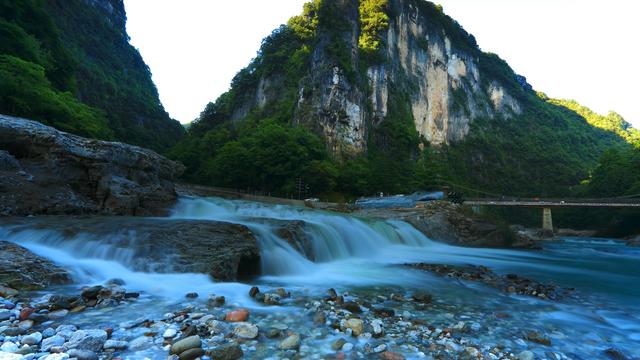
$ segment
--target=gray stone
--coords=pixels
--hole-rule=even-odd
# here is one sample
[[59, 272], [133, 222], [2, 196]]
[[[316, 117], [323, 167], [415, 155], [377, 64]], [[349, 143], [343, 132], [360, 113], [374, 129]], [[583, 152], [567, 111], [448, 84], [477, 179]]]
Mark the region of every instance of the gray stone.
[[291, 335], [290, 335], [282, 341], [279, 343], [278, 347], [283, 350], [287, 350], [298, 349], [300, 346], [300, 336], [297, 334], [293, 334]]
[[107, 339], [107, 335], [106, 331], [97, 329], [90, 330], [79, 330], [73, 333], [73, 334], [66, 345], [68, 349], [73, 349], [88, 350], [96, 352], [100, 351]]
[[59, 335], [54, 335], [54, 336], [47, 338], [46, 338], [42, 340], [40, 349], [45, 352], [49, 351], [52, 347], [58, 346], [62, 346], [66, 341], [67, 340], [63, 337]]
[[35, 345], [39, 344], [42, 340], [43, 339], [43, 335], [39, 332], [35, 332], [33, 333], [23, 337], [21, 340], [22, 345], [23, 344], [30, 345]]
[[139, 351], [147, 349], [153, 346], [153, 338], [145, 336], [141, 336], [129, 342], [128, 347], [129, 350], [134, 351]]
[[128, 341], [121, 341], [109, 339], [110, 340], [107, 340], [103, 346], [104, 349], [121, 350], [127, 349], [128, 345]]
[[251, 323], [245, 322], [240, 322], [235, 325], [233, 332], [237, 337], [245, 339], [255, 339], [258, 335], [259, 330], [257, 326]]
[[67, 352], [71, 358], [75, 358], [78, 360], [96, 360], [98, 359], [98, 355], [94, 352], [89, 350], [71, 349]]
[[525, 350], [518, 354], [517, 359], [520, 360], [532, 360], [534, 359], [534, 355], [531, 351]]

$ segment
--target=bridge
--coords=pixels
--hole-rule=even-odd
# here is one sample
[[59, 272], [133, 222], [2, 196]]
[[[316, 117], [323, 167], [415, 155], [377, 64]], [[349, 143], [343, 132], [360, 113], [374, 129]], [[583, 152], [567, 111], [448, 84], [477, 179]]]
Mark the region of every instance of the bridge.
[[640, 199], [635, 199], [633, 195], [628, 197], [589, 199], [564, 199], [516, 198], [472, 198], [464, 199], [463, 204], [473, 206], [497, 206], [516, 207], [543, 208], [543, 213], [542, 228], [545, 233], [553, 234], [553, 226], [551, 208], [563, 208], [579, 207], [602, 208], [633, 208], [640, 209]]

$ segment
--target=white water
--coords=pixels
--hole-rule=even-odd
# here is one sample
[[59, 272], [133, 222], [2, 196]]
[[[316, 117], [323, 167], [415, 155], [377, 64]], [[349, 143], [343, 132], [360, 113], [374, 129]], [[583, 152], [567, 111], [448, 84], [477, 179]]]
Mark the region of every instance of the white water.
[[[169, 218], [156, 220], [191, 219], [226, 221], [245, 225], [256, 235], [261, 247], [263, 276], [253, 282], [267, 287], [283, 285], [289, 290], [322, 293], [330, 286], [344, 291], [354, 288], [383, 288], [425, 289], [434, 293], [437, 299], [457, 305], [461, 311], [493, 312], [497, 307], [515, 314], [512, 324], [505, 322], [503, 326], [515, 326], [499, 336], [512, 336], [523, 323], [540, 328], [551, 327], [569, 334], [568, 339], [553, 340], [578, 354], [602, 354], [596, 344], [603, 340], [594, 340], [593, 350], [584, 346], [581, 339], [607, 339], [624, 347], [633, 355], [640, 356], [633, 344], [640, 340], [640, 319], [638, 315], [640, 252], [609, 241], [572, 239], [540, 252], [531, 252], [497, 249], [476, 249], [455, 247], [432, 241], [406, 223], [398, 221], [376, 221], [300, 208], [216, 199], [186, 198], [180, 200]], [[224, 295], [229, 303], [258, 309], [259, 305], [248, 297], [249, 285], [238, 283], [214, 283], [204, 274], [156, 273], [160, 266], [166, 270], [171, 264], [170, 258], [160, 263], [149, 263], [148, 259], [136, 255], [130, 248], [112, 245], [123, 242], [153, 241], [135, 232], [113, 229], [113, 233], [97, 235], [89, 231], [69, 239], [54, 231], [24, 227], [0, 226], [0, 238], [16, 242], [72, 271], [79, 284], [100, 284], [112, 278], [124, 279], [128, 290], [145, 292], [163, 298], [166, 303], [183, 301], [186, 292]], [[597, 294], [600, 300], [595, 304], [550, 303], [530, 298], [509, 297], [477, 284], [462, 284], [428, 275], [400, 265], [415, 262], [485, 265], [499, 272], [513, 272], [578, 288], [586, 295]], [[309, 239], [314, 261], [309, 260], [276, 235], [274, 220], [304, 221], [304, 232]], [[277, 311], [297, 311], [293, 307], [284, 307]]]

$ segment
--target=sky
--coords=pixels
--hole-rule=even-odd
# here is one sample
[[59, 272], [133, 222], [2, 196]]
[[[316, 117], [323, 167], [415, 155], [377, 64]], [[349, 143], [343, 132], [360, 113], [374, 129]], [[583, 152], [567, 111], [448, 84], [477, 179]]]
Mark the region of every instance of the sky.
[[[534, 88], [552, 97], [574, 99], [600, 113], [607, 113], [610, 109], [618, 112], [636, 127], [640, 129], [640, 39], [640, 27], [636, 19], [640, 13], [640, 1], [629, 0], [463, 0], [439, 0], [445, 11], [475, 37], [482, 50], [495, 53], [507, 61], [516, 72], [524, 76]], [[132, 44], [139, 50], [151, 70], [163, 104], [171, 116], [185, 124], [196, 118], [206, 105], [228, 89], [232, 77], [255, 56], [262, 39], [290, 17], [300, 13], [305, 0], [235, 0], [231, 1], [209, 0], [125, 0], [128, 21], [127, 28]]]

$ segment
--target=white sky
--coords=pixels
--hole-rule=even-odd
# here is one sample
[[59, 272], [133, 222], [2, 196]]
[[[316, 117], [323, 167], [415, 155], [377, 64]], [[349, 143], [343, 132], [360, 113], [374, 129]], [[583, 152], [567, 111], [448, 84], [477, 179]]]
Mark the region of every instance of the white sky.
[[[611, 109], [621, 114], [636, 127], [640, 127], [640, 71], [638, 67], [640, 55], [640, 0], [435, 0], [443, 5], [445, 12], [459, 22], [468, 32], [472, 33], [483, 50], [497, 53], [510, 64], [515, 71], [526, 77], [533, 87], [553, 97], [574, 99], [600, 113], [605, 113]], [[228, 89], [232, 77], [254, 57], [262, 39], [290, 17], [300, 13], [305, 0], [182, 0], [124, 0], [128, 18], [127, 28], [132, 44], [138, 48], [151, 70], [163, 104], [172, 117], [184, 123], [195, 119], [206, 104]]]

